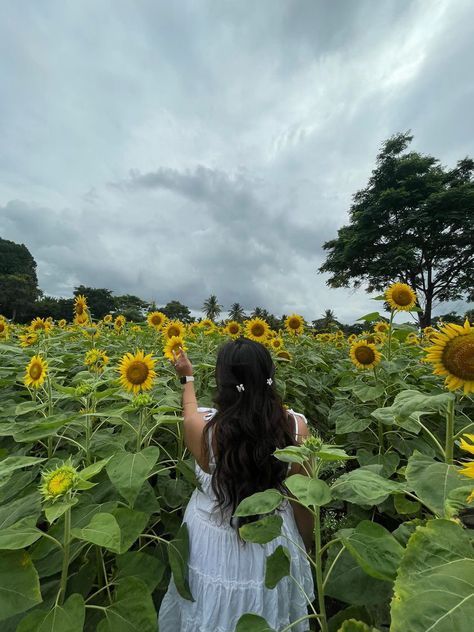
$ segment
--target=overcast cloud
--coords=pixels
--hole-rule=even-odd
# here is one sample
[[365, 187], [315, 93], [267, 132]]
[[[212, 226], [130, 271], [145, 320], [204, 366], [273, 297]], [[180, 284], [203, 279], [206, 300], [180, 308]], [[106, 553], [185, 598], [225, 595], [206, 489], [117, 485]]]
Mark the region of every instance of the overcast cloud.
[[[249, 310], [258, 305], [278, 314], [296, 311], [312, 320], [331, 307], [341, 321], [352, 322], [375, 306], [364, 290], [330, 290], [317, 270], [324, 259], [323, 242], [336, 236], [337, 229], [346, 222], [352, 195], [366, 184], [381, 142], [393, 133], [412, 129], [415, 149], [435, 155], [447, 166], [474, 152], [474, 3], [470, 0], [207, 0], [169, 2], [153, 0], [27, 0], [3, 4], [0, 28], [0, 236], [26, 244], [37, 261], [40, 287], [51, 296], [72, 296], [73, 287], [81, 283], [156, 300], [159, 305], [176, 298], [196, 311], [212, 292], [226, 307], [237, 300]], [[460, 302], [440, 308], [466, 308]]]

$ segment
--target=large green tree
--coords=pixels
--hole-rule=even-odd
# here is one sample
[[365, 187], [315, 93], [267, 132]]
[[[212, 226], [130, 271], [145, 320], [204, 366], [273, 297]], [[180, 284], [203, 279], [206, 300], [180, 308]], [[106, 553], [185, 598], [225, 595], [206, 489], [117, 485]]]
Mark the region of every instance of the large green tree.
[[36, 263], [33, 257], [25, 245], [0, 238], [0, 313], [7, 317], [21, 322], [29, 318], [35, 301], [40, 294], [36, 272]]
[[241, 303], [236, 302], [231, 305], [229, 312], [229, 319], [234, 321], [241, 322], [244, 320], [245, 316], [245, 312], [244, 308], [239, 304]]
[[319, 271], [332, 274], [326, 283], [333, 288], [365, 285], [368, 292], [383, 291], [389, 283], [396, 281], [407, 283], [415, 289], [422, 310], [418, 315], [421, 327], [429, 325], [434, 304], [452, 300], [474, 301], [474, 160], [467, 158], [459, 161], [454, 169], [445, 169], [435, 157], [406, 150], [413, 137], [406, 132], [394, 136], [384, 143], [367, 186], [355, 194], [350, 211], [350, 223], [339, 229], [337, 238], [324, 243], [324, 249], [329, 253]]
[[168, 302], [165, 306], [160, 308], [160, 311], [164, 313], [169, 319], [174, 320], [179, 320], [185, 323], [190, 323], [192, 319], [191, 313], [188, 307], [176, 300]]
[[82, 295], [86, 297], [91, 316], [96, 319], [101, 319], [107, 314], [114, 311], [116, 307], [115, 298], [112, 294], [112, 291], [105, 288], [96, 288], [80, 285], [74, 289], [74, 296]]
[[134, 295], [125, 294], [127, 295], [120, 295], [114, 298], [114, 308], [116, 313], [122, 314], [129, 320], [137, 322], [143, 320], [145, 311], [149, 309], [150, 303], [141, 299]]

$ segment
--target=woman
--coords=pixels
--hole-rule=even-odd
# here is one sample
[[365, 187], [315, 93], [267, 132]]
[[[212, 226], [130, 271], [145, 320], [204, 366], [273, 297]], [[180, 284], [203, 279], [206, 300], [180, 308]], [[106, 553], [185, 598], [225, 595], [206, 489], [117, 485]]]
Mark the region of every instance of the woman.
[[[199, 408], [194, 391], [192, 366], [184, 351], [175, 360], [175, 367], [183, 387], [184, 434], [186, 445], [196, 459], [196, 473], [202, 488], [193, 492], [184, 516], [190, 538], [189, 583], [194, 602], [180, 598], [172, 579], [161, 606], [159, 616], [159, 632], [234, 632], [236, 624], [242, 613], [251, 612], [264, 617], [274, 630], [279, 630], [307, 614], [307, 598], [314, 599], [311, 570], [304, 553], [304, 544], [310, 545], [313, 527], [311, 514], [300, 505], [285, 503], [280, 512], [283, 519], [282, 535], [265, 545], [244, 543], [238, 534], [239, 520], [231, 517], [240, 501], [254, 493], [271, 488], [283, 488], [285, 478], [290, 474], [305, 473], [301, 466], [295, 464], [290, 467], [273, 457], [273, 450], [300, 442], [309, 434], [304, 416], [284, 409], [273, 384], [275, 368], [268, 350], [263, 345], [244, 338], [224, 344], [219, 352], [216, 367], [217, 395], [215, 399], [217, 409]], [[287, 547], [291, 554], [291, 576], [282, 579], [273, 590], [264, 586], [265, 560], [279, 545]], [[296, 632], [303, 632], [310, 627], [306, 621], [292, 628]]]

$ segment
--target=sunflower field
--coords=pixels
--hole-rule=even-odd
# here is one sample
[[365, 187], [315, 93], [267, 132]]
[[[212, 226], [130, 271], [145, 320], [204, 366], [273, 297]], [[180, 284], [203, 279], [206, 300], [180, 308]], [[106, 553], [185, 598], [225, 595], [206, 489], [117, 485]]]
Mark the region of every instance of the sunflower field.
[[[156, 632], [158, 608], [172, 575], [181, 596], [192, 599], [187, 579], [188, 539], [182, 513], [197, 482], [193, 462], [183, 443], [181, 389], [170, 360], [181, 346], [194, 364], [198, 404], [211, 407], [215, 386], [214, 370], [217, 349], [224, 341], [243, 335], [266, 344], [275, 358], [277, 388], [285, 405], [307, 415], [313, 435], [301, 445], [277, 450], [274, 457], [286, 462], [311, 463], [310, 477], [292, 476], [287, 480], [288, 495], [312, 511], [315, 519], [314, 546], [308, 553], [314, 572], [317, 599], [308, 605], [307, 629], [325, 632], [471, 632], [474, 613], [474, 327], [469, 323], [420, 329], [392, 322], [397, 311], [415, 311], [416, 295], [407, 285], [396, 283], [377, 299], [390, 304], [390, 319], [375, 311], [362, 317], [367, 331], [347, 337], [340, 330], [317, 335], [297, 313], [287, 317], [283, 331], [274, 331], [260, 318], [218, 326], [210, 320], [186, 325], [153, 311], [142, 324], [131, 324], [118, 314], [93, 323], [84, 296], [77, 297], [72, 322], [37, 318], [25, 327], [0, 319], [0, 629], [4, 632], [133, 632]], [[257, 545], [277, 537], [281, 523], [277, 508], [288, 497], [273, 489], [244, 499], [235, 515], [256, 517], [241, 529], [242, 538]], [[290, 573], [290, 562], [283, 546], [266, 559], [265, 582], [269, 590]], [[235, 632], [271, 632], [271, 627], [256, 613], [247, 613], [240, 618]]]

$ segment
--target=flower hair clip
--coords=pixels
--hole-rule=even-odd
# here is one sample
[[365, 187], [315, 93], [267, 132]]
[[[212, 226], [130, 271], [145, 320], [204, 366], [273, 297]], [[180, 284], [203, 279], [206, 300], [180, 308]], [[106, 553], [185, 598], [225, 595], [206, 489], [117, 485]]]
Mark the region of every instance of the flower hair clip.
[[273, 381], [271, 377], [266, 380], [267, 384], [267, 385], [271, 386], [273, 383]]
[[236, 389], [240, 392], [243, 392], [245, 389], [243, 384], [238, 384], [240, 385], [236, 385]]

